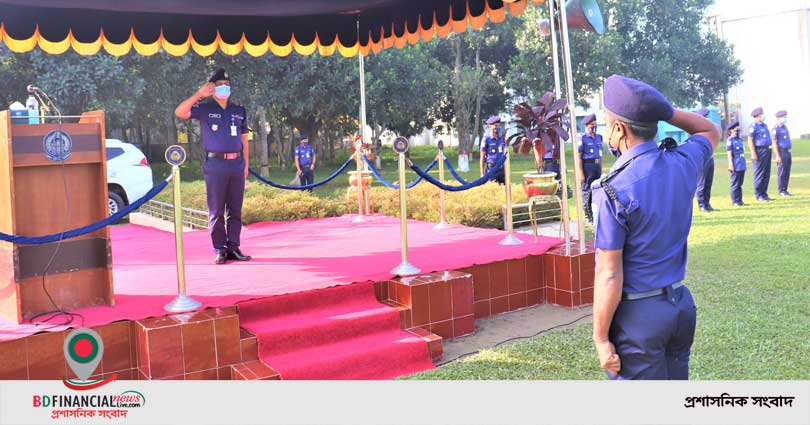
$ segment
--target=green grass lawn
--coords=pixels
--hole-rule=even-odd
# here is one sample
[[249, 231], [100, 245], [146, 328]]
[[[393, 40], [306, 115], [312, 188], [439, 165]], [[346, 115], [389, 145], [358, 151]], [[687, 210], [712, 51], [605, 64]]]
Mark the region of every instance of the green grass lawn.
[[[774, 163], [769, 193], [778, 200], [770, 203], [754, 202], [750, 164], [743, 191], [746, 207], [738, 208], [731, 205], [728, 192], [729, 180], [725, 150], [717, 151], [712, 203], [720, 211], [708, 214], [695, 212], [689, 243], [689, 259], [686, 282], [694, 295], [698, 308], [697, 328], [691, 363], [691, 378], [696, 379], [729, 380], [734, 379], [810, 379], [810, 228], [810, 140], [794, 141], [793, 166], [790, 190], [795, 196], [791, 198], [778, 197], [776, 187], [776, 168]], [[582, 323], [576, 326], [482, 352], [428, 372], [418, 374], [405, 379], [604, 379], [591, 343], [591, 323]]]

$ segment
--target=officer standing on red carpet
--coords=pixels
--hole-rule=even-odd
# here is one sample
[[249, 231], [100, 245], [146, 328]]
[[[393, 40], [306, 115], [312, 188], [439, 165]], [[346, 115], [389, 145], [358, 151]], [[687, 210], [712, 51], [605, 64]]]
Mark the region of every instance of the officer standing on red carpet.
[[[673, 108], [668, 100], [656, 89], [640, 81], [614, 75], [604, 82], [604, 100], [607, 144], [622, 153], [608, 174], [594, 184], [587, 214], [595, 218], [595, 247], [597, 251], [593, 308], [593, 339], [601, 366], [611, 379], [688, 379], [689, 362], [696, 324], [696, 308], [689, 289], [683, 284], [687, 260], [687, 239], [690, 231], [697, 176], [704, 168], [720, 138], [719, 130], [713, 123], [697, 114]], [[655, 140], [659, 121], [666, 121], [691, 135], [682, 145], [663, 143], [659, 147]]]
[[[246, 180], [248, 173], [249, 150], [247, 118], [245, 107], [228, 101], [231, 93], [230, 78], [224, 69], [219, 69], [196, 93], [181, 103], [175, 110], [176, 116], [181, 119], [197, 119], [200, 123], [202, 143], [205, 154], [203, 169], [205, 178], [209, 216], [209, 226], [213, 247], [216, 252], [215, 264], [224, 264], [229, 260], [246, 261], [252, 259], [240, 251], [240, 237], [242, 225], [241, 214]], [[211, 100], [205, 102], [201, 100], [212, 96]]]

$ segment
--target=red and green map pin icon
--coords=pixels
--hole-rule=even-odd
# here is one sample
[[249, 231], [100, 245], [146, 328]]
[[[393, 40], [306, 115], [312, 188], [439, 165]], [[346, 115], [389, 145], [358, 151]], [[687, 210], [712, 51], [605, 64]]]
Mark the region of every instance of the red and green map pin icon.
[[78, 328], [69, 333], [65, 339], [64, 346], [64, 353], [66, 361], [75, 374], [82, 380], [86, 380], [93, 374], [102, 358], [104, 349], [101, 337], [98, 333], [91, 329], [87, 328]]

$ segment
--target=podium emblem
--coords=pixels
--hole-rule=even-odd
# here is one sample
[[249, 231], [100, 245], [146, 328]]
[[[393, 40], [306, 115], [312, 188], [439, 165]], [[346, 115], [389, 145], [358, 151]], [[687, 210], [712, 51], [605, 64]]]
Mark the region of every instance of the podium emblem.
[[43, 145], [44, 151], [48, 160], [61, 162], [70, 158], [72, 150], [72, 139], [67, 133], [61, 130], [53, 130], [47, 134], [43, 140]]
[[409, 147], [409, 140], [403, 137], [398, 137], [393, 141], [393, 146], [394, 150], [398, 153], [404, 153], [408, 151]]

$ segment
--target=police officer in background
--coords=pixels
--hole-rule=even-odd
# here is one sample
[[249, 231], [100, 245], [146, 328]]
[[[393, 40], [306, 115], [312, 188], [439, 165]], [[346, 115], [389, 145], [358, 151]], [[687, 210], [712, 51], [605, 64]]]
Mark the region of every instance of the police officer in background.
[[[591, 209], [595, 218], [595, 246], [597, 253], [593, 309], [593, 338], [600, 363], [611, 379], [688, 379], [688, 368], [696, 321], [696, 308], [690, 292], [683, 284], [687, 259], [687, 239], [690, 230], [697, 175], [705, 166], [720, 138], [719, 130], [713, 123], [697, 114], [675, 109], [659, 91], [643, 82], [614, 74], [604, 82], [604, 97], [607, 143], [622, 153], [608, 175], [593, 185]], [[660, 149], [655, 141], [658, 121], [666, 121], [691, 135], [680, 147], [663, 144]]]
[[742, 187], [744, 180], [746, 166], [744, 142], [739, 136], [739, 121], [735, 120], [727, 126], [728, 136], [726, 143], [726, 147], [728, 158], [728, 169], [730, 173], [730, 194], [733, 206], [743, 206], [745, 205], [742, 199]]
[[783, 110], [776, 113], [777, 124], [773, 129], [773, 136], [777, 146], [775, 150], [778, 174], [778, 188], [780, 196], [793, 196], [788, 191], [792, 161], [791, 151], [792, 145], [789, 132], [785, 124], [787, 119], [787, 112]]
[[[490, 116], [486, 122], [490, 132], [481, 143], [480, 152], [481, 152], [480, 161], [480, 172], [481, 176], [496, 165], [505, 154], [506, 146], [505, 140], [500, 127], [501, 119], [497, 116]], [[505, 184], [505, 178], [504, 170], [502, 167], [493, 177], [492, 181], [496, 181], [500, 184]]]
[[[304, 135], [301, 135], [299, 145], [295, 147], [294, 153], [295, 157], [295, 164], [300, 181], [301, 186], [303, 186], [314, 183], [315, 152], [309, 142], [308, 136]], [[307, 189], [311, 192], [312, 192], [312, 189]]]
[[[715, 210], [710, 203], [711, 191], [713, 180], [715, 165], [714, 158], [710, 157], [704, 169], [698, 174], [696, 195], [699, 208], [701, 212], [710, 212]], [[704, 107], [695, 112], [708, 119], [709, 109]]]
[[[248, 141], [248, 130], [245, 107], [228, 101], [231, 91], [229, 75], [223, 69], [219, 69], [196, 93], [181, 103], [175, 110], [176, 116], [181, 119], [197, 119], [200, 123], [202, 143], [205, 154], [203, 169], [205, 177], [209, 215], [209, 228], [214, 249], [216, 253], [215, 264], [224, 264], [228, 260], [248, 261], [252, 258], [240, 252], [240, 236], [242, 225], [241, 214], [246, 180], [248, 173], [249, 146]], [[212, 100], [202, 101], [212, 96]]]
[[749, 126], [748, 140], [753, 168], [753, 181], [756, 199], [759, 201], [772, 201], [767, 192], [768, 188], [771, 171], [771, 150], [772, 142], [770, 132], [767, 125], [764, 122], [764, 113], [762, 107], [757, 107], [752, 111], [751, 115], [756, 121]]
[[601, 176], [602, 170], [603, 141], [602, 136], [596, 133], [597, 126], [597, 122], [595, 114], [591, 114], [582, 119], [585, 126], [586, 132], [581, 135], [578, 150], [580, 155], [581, 163], [580, 172], [577, 180], [581, 182], [583, 196], [587, 199], [587, 194], [590, 190], [591, 184]]

